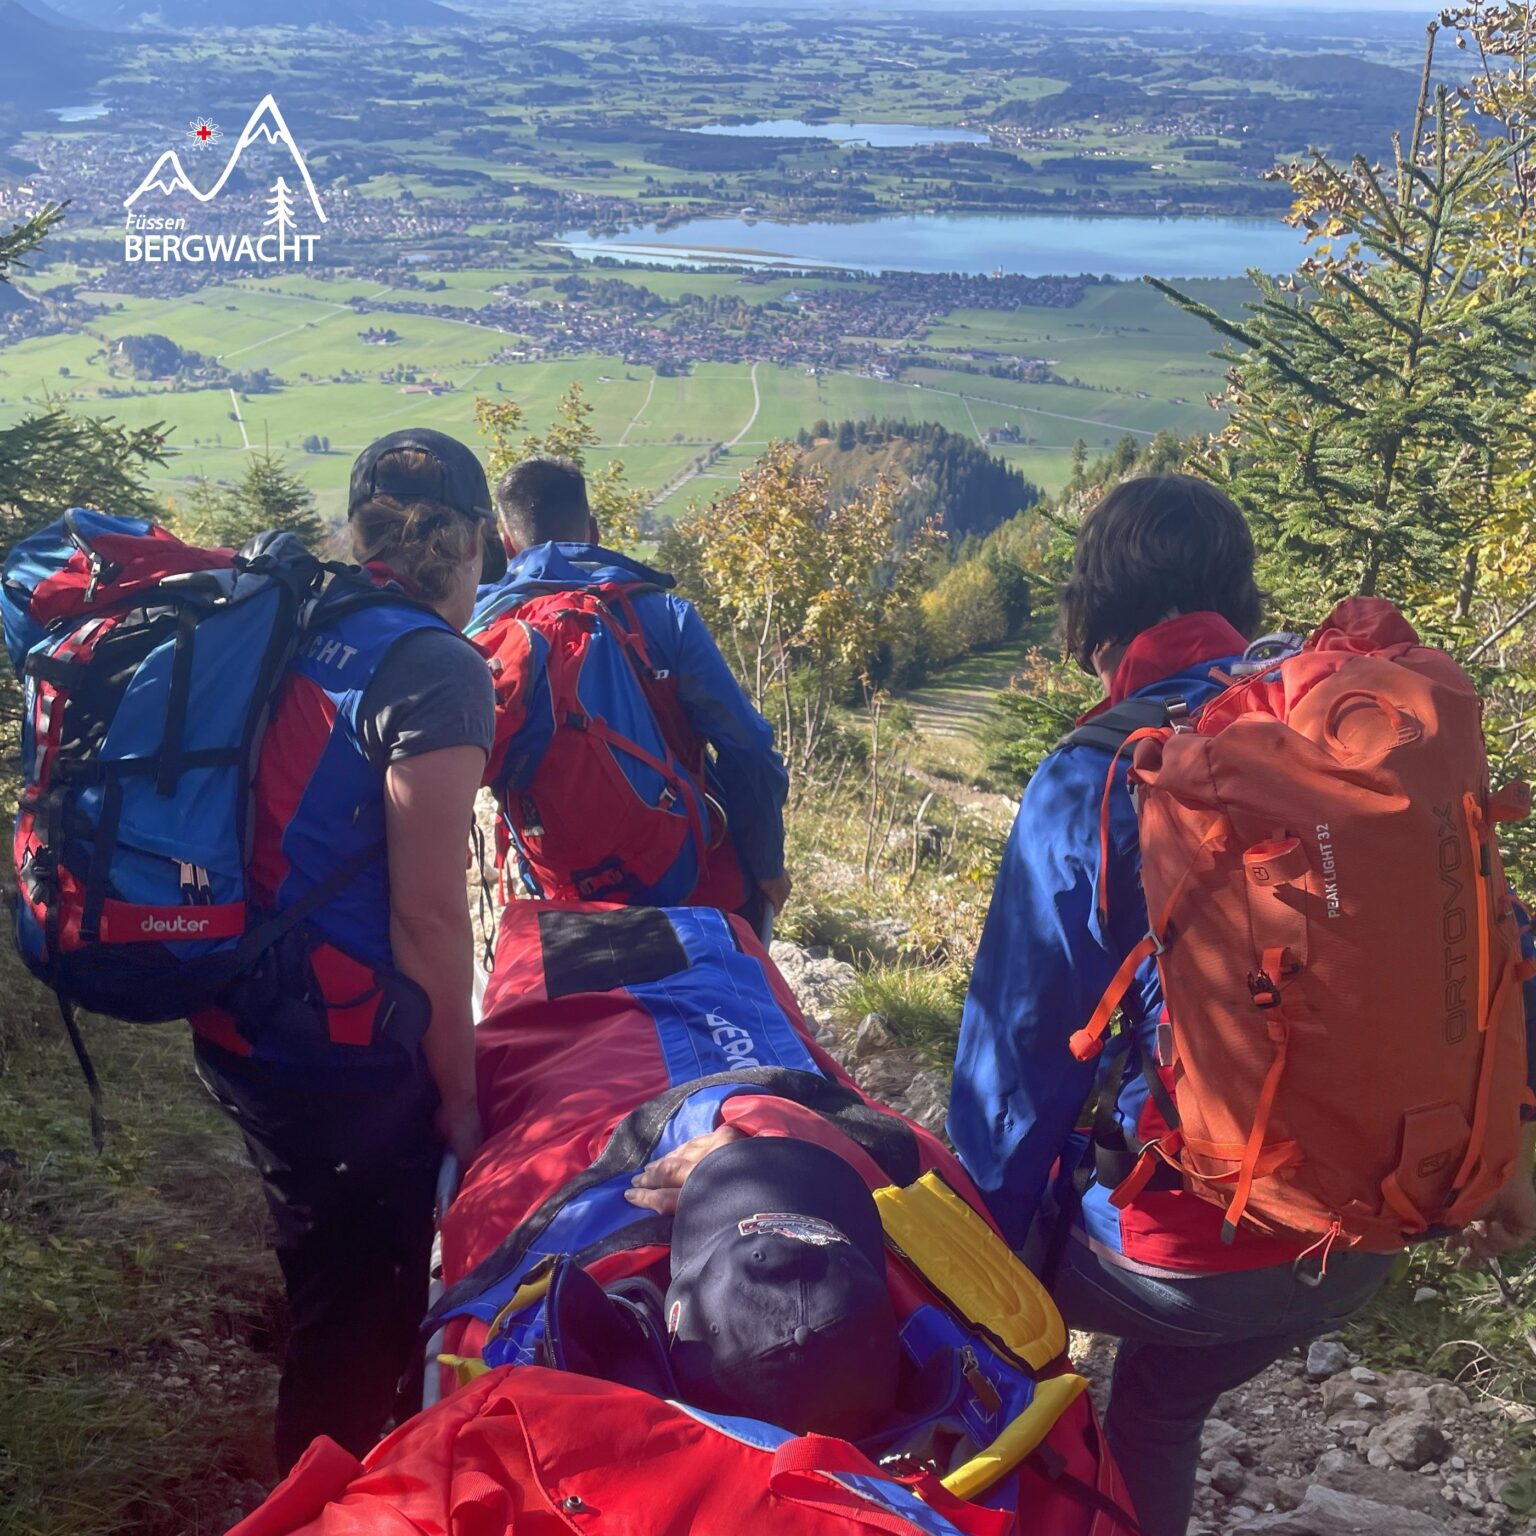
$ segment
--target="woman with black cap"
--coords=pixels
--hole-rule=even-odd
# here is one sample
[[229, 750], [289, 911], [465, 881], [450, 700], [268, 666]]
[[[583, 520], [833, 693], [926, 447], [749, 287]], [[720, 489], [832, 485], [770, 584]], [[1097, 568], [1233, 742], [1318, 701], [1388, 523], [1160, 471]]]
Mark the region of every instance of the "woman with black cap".
[[347, 512], [352, 551], [366, 574], [335, 578], [315, 610], [266, 730], [253, 786], [251, 888], [274, 913], [304, 903], [306, 916], [212, 1008], [194, 1020], [200, 1076], [243, 1132], [274, 1220], [292, 1317], [277, 1406], [276, 1447], [282, 1472], [322, 1433], [358, 1454], [371, 1447], [392, 1410], [425, 1303], [435, 1171], [444, 1143], [466, 1163], [482, 1139], [475, 1097], [471, 1004], [472, 942], [464, 869], [472, 806], [494, 731], [492, 685], [480, 656], [462, 637], [478, 583], [505, 568], [484, 472], [469, 448], [439, 432], [411, 429], [378, 440], [356, 460]]

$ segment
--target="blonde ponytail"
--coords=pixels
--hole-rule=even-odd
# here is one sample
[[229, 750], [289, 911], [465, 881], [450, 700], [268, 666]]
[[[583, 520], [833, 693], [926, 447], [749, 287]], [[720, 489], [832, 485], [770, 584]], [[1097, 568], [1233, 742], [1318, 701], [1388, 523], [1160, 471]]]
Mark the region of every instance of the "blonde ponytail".
[[[479, 552], [482, 538], [480, 525], [442, 502], [380, 494], [355, 508], [348, 522], [354, 558], [360, 563], [382, 562], [408, 582], [429, 602], [440, 601], [452, 591], [459, 568]], [[389, 456], [408, 471], [431, 463], [427, 456], [414, 449], [402, 449]]]

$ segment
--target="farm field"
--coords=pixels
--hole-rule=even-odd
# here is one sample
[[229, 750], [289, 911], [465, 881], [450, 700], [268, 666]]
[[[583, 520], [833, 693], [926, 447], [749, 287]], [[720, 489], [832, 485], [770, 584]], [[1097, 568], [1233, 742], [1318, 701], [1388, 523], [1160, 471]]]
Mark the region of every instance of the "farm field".
[[[171, 300], [93, 293], [108, 309], [88, 327], [0, 347], [0, 426], [54, 399], [134, 425], [164, 422], [171, 428], [171, 457], [155, 478], [169, 497], [194, 477], [233, 479], [247, 450], [269, 446], [286, 458], [317, 494], [324, 513], [340, 514], [351, 457], [384, 431], [419, 422], [472, 438], [474, 397], [508, 395], [522, 403], [530, 430], [548, 421], [561, 394], [578, 381], [594, 409], [598, 460], [622, 458], [632, 483], [659, 493], [658, 511], [671, 516], [730, 481], [768, 444], [827, 419], [881, 417], [934, 422], [975, 437], [1048, 490], [1065, 483], [1076, 439], [1096, 453], [1125, 434], [1209, 430], [1215, 420], [1204, 398], [1221, 380], [1207, 332], [1141, 284], [1095, 285], [1076, 307], [952, 312], [919, 340], [888, 344], [896, 379], [758, 363], [725, 363], [703, 363], [675, 378], [602, 354], [534, 361], [501, 360], [521, 339], [493, 326], [390, 308], [400, 302], [431, 302], [471, 310], [489, 303], [507, 282], [535, 280], [530, 297], [547, 297], [569, 265], [420, 272], [431, 293], [352, 277], [330, 280], [296, 274], [211, 285]], [[244, 375], [267, 369], [275, 383], [266, 392], [179, 388], [132, 378], [110, 359], [120, 337], [156, 333]], [[743, 281], [739, 275], [621, 269], [602, 272], [675, 301], [683, 292], [767, 304], [811, 287], [815, 280]], [[987, 357], [1001, 353], [1043, 356], [1063, 382], [1026, 383], [988, 375]], [[1235, 311], [1249, 289], [1237, 280], [1190, 285], [1222, 309]], [[304, 453], [304, 440], [317, 433], [329, 439], [329, 453]], [[364, 331], [388, 328], [396, 337], [387, 346], [362, 340]], [[371, 301], [361, 314], [348, 303]]]

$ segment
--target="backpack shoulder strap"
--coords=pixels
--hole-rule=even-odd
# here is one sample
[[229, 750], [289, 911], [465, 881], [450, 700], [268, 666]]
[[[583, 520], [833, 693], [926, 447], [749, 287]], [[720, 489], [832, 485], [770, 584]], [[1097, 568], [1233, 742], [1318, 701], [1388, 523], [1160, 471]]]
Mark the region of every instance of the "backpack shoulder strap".
[[1182, 704], [1182, 700], [1169, 699], [1130, 698], [1105, 710], [1062, 736], [1056, 744], [1056, 750], [1079, 745], [1093, 746], [1112, 753], [1118, 752], [1128, 738], [1139, 729], [1168, 727], [1171, 723], [1171, 704]]

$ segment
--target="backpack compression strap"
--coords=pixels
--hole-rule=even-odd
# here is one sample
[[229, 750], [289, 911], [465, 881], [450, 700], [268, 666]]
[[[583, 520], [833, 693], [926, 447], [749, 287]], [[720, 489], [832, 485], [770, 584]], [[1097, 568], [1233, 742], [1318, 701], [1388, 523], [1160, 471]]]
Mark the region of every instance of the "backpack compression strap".
[[1116, 754], [1135, 731], [1148, 728], [1157, 729], [1170, 727], [1175, 710], [1171, 706], [1176, 704], [1183, 710], [1183, 701], [1178, 699], [1129, 698], [1099, 713], [1062, 736], [1056, 744], [1056, 750], [1079, 745], [1093, 746]]

